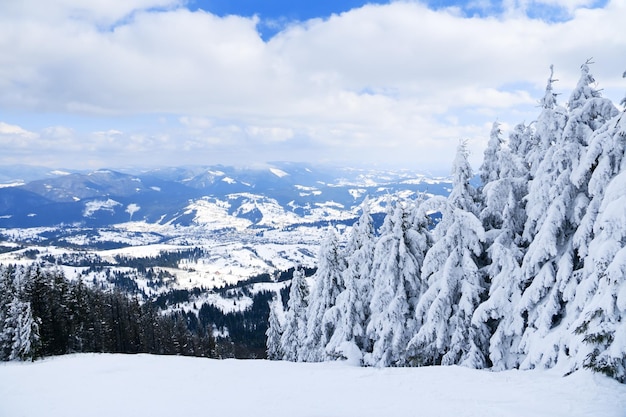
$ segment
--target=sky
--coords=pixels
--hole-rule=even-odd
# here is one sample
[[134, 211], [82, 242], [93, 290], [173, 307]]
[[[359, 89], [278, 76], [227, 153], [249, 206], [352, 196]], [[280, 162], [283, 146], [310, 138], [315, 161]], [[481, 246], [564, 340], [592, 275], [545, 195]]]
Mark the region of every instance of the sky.
[[621, 77], [626, 69], [626, 0], [417, 0], [365, 2], [357, 0], [316, 1], [188, 0], [9, 0], [0, 2], [0, 165], [28, 164], [69, 169], [89, 169], [223, 164], [248, 166], [273, 161], [287, 161], [411, 169], [448, 174], [459, 141], [467, 140], [472, 164], [478, 168], [493, 122], [500, 123], [505, 137], [516, 123], [534, 121], [553, 63], [559, 102], [564, 105], [580, 74], [580, 64], [593, 57], [591, 69], [604, 96], [619, 104], [626, 91], [626, 80]]

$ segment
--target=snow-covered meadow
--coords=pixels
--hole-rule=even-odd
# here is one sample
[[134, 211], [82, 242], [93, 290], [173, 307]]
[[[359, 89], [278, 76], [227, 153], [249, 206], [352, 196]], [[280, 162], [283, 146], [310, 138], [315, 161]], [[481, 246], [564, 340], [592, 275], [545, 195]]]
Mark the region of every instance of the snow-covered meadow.
[[79, 354], [50, 358], [32, 363], [12, 362], [0, 364], [0, 415], [9, 417], [160, 416], [189, 415], [294, 417], [365, 416], [497, 416], [501, 417], [584, 416], [623, 417], [626, 413], [626, 386], [606, 377], [586, 371], [579, 371], [566, 377], [555, 371], [510, 371], [498, 372], [480, 371], [457, 366], [410, 368], [362, 368], [338, 362], [312, 363], [254, 360], [218, 360], [171, 356], [94, 354]]

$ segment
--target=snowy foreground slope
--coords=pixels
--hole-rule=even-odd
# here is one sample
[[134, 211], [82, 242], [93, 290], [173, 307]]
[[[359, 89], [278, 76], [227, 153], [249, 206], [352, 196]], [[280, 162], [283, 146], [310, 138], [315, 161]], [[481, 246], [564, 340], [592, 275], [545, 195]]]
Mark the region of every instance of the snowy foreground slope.
[[479, 371], [457, 366], [413, 368], [369, 368], [355, 367], [342, 363], [297, 363], [254, 360], [215, 360], [196, 358], [135, 355], [82, 354], [57, 357], [31, 363], [0, 363], [0, 416], [94, 417], [105, 416], [162, 416], [185, 415], [301, 417], [356, 416], [499, 416], [507, 417], [584, 416], [622, 417], [626, 415], [626, 386], [600, 375], [583, 370], [564, 378], [554, 371], [513, 371], [497, 372]]

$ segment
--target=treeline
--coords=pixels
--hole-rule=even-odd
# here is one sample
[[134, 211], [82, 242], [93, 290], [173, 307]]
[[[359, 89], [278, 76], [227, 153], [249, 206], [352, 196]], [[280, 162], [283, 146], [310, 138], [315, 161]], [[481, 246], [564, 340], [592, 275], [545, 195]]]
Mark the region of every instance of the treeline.
[[[299, 361], [318, 361], [345, 358], [370, 366], [460, 365], [497, 370], [558, 367], [567, 373], [586, 367], [626, 383], [626, 164], [626, 115], [612, 101], [601, 96], [587, 62], [581, 66], [581, 76], [565, 107], [558, 104], [551, 72], [537, 120], [515, 126], [506, 142], [502, 137], [498, 123], [494, 123], [480, 172], [481, 185], [477, 188], [472, 185], [473, 174], [465, 144], [461, 142], [452, 169], [453, 186], [449, 196], [410, 201], [390, 198], [385, 219], [380, 228], [375, 228], [365, 200], [362, 215], [353, 228], [346, 245], [342, 246], [333, 231], [322, 244], [312, 288], [301, 273], [294, 274], [286, 311], [281, 311], [281, 302], [272, 303], [267, 351], [271, 358]], [[434, 227], [428, 213], [441, 212], [441, 220]]]
[[163, 267], [178, 268], [181, 261], [185, 260], [194, 263], [203, 258], [206, 258], [210, 255], [206, 249], [198, 247], [173, 251], [164, 251], [155, 256], [149, 257], [134, 257], [118, 255], [115, 256], [116, 266], [121, 266], [133, 268], [141, 273], [145, 273], [148, 269], [156, 267]]
[[[252, 307], [227, 313], [208, 303], [197, 306], [193, 301], [208, 291], [201, 288], [186, 290], [172, 290], [151, 300], [142, 299], [126, 284], [110, 289], [79, 280], [69, 281], [60, 270], [35, 265], [27, 266], [0, 266], [0, 360], [33, 360], [40, 357], [83, 352], [120, 353], [143, 353], [221, 358], [266, 358], [265, 344], [270, 302], [274, 293], [265, 291], [251, 293], [247, 287], [219, 289], [223, 296], [246, 296], [252, 298]], [[194, 307], [185, 312], [180, 306], [184, 304]], [[282, 279], [291, 275], [292, 270], [282, 273]], [[252, 277], [250, 283], [266, 277]]]
[[210, 304], [206, 303], [201, 306], [198, 313], [199, 326], [212, 326], [226, 337], [222, 340], [218, 336], [218, 355], [222, 357], [245, 358], [266, 358], [266, 339], [265, 335], [268, 327], [269, 303], [274, 296], [274, 292], [259, 292], [252, 297], [253, 302], [251, 307], [243, 310], [227, 313]]
[[[45, 254], [41, 255], [40, 259], [50, 264], [60, 264], [68, 266], [81, 267], [109, 267], [113, 266], [134, 268], [140, 272], [145, 273], [149, 268], [158, 267], [166, 267], [177, 268], [180, 262], [184, 260], [195, 262], [202, 258], [208, 257], [209, 253], [206, 249], [198, 247], [168, 251], [163, 251], [154, 256], [136, 257], [117, 255], [114, 258], [115, 262], [108, 261], [96, 254], [87, 252], [71, 253], [64, 253], [59, 255]], [[24, 256], [31, 259], [35, 259], [40, 252], [37, 248], [24, 252]]]
[[196, 325], [191, 331], [189, 325], [192, 318], [182, 313], [165, 314], [150, 303], [142, 303], [119, 291], [107, 291], [87, 286], [82, 281], [72, 282], [66, 279], [60, 271], [32, 267], [0, 266], [0, 360], [27, 360], [41, 357], [78, 352], [145, 353], [215, 357], [215, 341], [209, 327]]

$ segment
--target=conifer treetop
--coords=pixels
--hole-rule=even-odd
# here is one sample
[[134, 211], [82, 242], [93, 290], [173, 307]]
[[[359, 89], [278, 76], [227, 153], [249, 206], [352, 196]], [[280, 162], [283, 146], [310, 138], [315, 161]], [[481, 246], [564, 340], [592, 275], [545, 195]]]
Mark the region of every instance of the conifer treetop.
[[545, 109], [551, 109], [555, 107], [557, 103], [556, 100], [556, 95], [553, 91], [553, 83], [558, 80], [553, 78], [554, 76], [554, 66], [550, 64], [550, 76], [549, 76], [544, 97], [540, 101], [541, 107]]
[[588, 59], [585, 63], [581, 65], [581, 75], [577, 84], [577, 85], [571, 94], [568, 103], [568, 107], [570, 111], [574, 110], [584, 105], [587, 99], [601, 97], [600, 91], [591, 86], [597, 82], [590, 72], [589, 65], [593, 64], [592, 59]]

